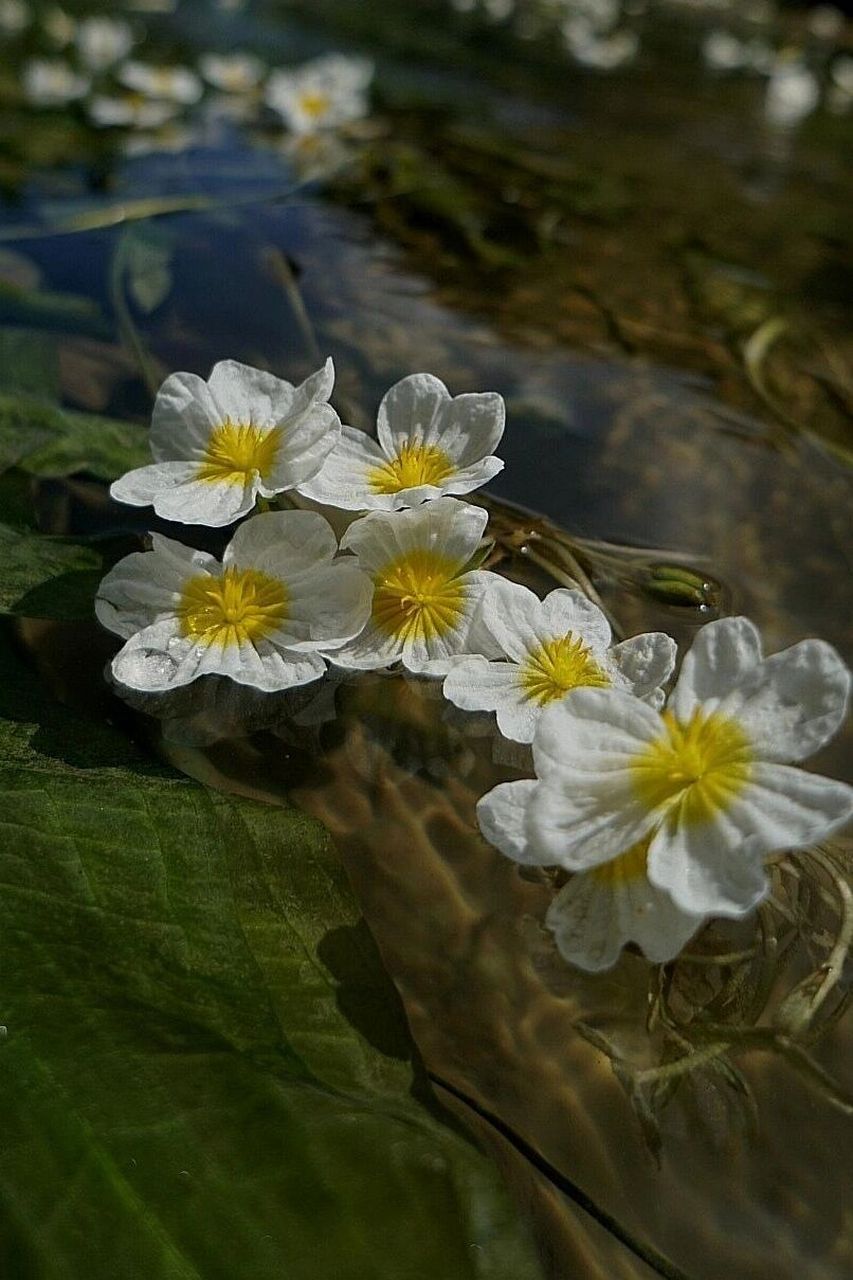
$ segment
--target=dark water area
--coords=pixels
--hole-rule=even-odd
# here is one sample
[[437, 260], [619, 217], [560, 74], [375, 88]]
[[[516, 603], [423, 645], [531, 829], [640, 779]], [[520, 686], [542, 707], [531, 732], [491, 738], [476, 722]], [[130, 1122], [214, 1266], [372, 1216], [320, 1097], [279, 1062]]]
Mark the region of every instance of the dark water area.
[[[249, 1277], [518, 1280], [671, 1276], [839, 1280], [851, 1271], [849, 1123], [849, 843], [777, 863], [771, 897], [746, 921], [712, 921], [674, 963], [654, 967], [630, 949], [610, 973], [587, 975], [563, 962], [542, 922], [557, 885], [549, 870], [516, 867], [478, 836], [473, 805], [494, 784], [530, 775], [526, 750], [442, 703], [434, 685], [404, 675], [351, 677], [304, 698], [251, 699], [206, 678], [176, 701], [119, 700], [102, 677], [117, 646], [84, 610], [64, 613], [14, 608], [1, 717], [39, 784], [2, 773], [10, 802], [3, 930], [10, 936], [0, 1061], [12, 1113], [0, 1162], [0, 1264], [9, 1277]], [[224, 94], [209, 85], [160, 124], [97, 125], [91, 103], [100, 93], [136, 112], [165, 92], [126, 91], [114, 62], [67, 102], [38, 101], [24, 70], [35, 57], [80, 62], [45, 6], [22, 17], [0, 3], [0, 520], [14, 530], [85, 540], [111, 563], [152, 530], [186, 532], [107, 498], [107, 481], [139, 461], [154, 393], [166, 375], [234, 358], [298, 383], [331, 354], [341, 420], [371, 431], [382, 394], [401, 377], [425, 369], [458, 392], [496, 390], [506, 399], [505, 470], [487, 489], [501, 572], [547, 592], [576, 559], [624, 636], [659, 627], [686, 642], [709, 617], [744, 612], [760, 626], [767, 652], [819, 635], [851, 660], [853, 369], [853, 28], [839, 9], [638, 2], [185, 3], [130, 9], [136, 58], [193, 69], [203, 53], [246, 52], [275, 68], [334, 51], [374, 62], [367, 106], [334, 130], [288, 130], [254, 83]], [[78, 434], [49, 460], [17, 450], [16, 432], [38, 411], [48, 441], [60, 413]], [[686, 604], [649, 590], [650, 565], [688, 565], [706, 594]], [[853, 779], [848, 733], [814, 757], [816, 770]], [[196, 544], [220, 552], [228, 537], [206, 530]], [[43, 848], [43, 876], [24, 855]]]

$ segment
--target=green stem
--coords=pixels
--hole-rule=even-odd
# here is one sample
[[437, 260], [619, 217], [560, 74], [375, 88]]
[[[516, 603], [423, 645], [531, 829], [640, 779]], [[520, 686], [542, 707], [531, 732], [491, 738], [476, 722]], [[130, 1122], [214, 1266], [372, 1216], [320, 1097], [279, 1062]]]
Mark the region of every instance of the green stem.
[[152, 363], [127, 305], [124, 283], [124, 276], [127, 264], [127, 251], [128, 241], [126, 231], [119, 239], [112, 257], [109, 280], [109, 288], [110, 298], [116, 318], [121, 339], [132, 351], [135, 356], [143, 378], [152, 397], [156, 395], [161, 381]]

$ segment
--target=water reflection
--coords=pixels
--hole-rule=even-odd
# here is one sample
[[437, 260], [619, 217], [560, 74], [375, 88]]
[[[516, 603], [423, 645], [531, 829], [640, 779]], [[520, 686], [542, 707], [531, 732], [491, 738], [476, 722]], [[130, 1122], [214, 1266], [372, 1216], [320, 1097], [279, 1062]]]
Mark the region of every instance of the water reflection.
[[[217, 786], [275, 803], [295, 800], [331, 830], [436, 1087], [447, 1094], [526, 1191], [560, 1269], [593, 1253], [608, 1275], [645, 1275], [633, 1249], [660, 1249], [692, 1276], [765, 1276], [802, 1270], [823, 1278], [843, 1275], [842, 1186], [817, 1188], [822, 1152], [832, 1142], [837, 1112], [850, 1106], [837, 1084], [850, 1038], [837, 1019], [845, 1003], [838, 962], [849, 927], [849, 899], [833, 850], [777, 863], [773, 898], [752, 921], [711, 923], [675, 964], [656, 970], [628, 951], [610, 974], [588, 977], [562, 962], [542, 923], [560, 882], [538, 868], [520, 872], [478, 837], [472, 806], [484, 789], [530, 771], [526, 760], [502, 757], [493, 726], [480, 719], [475, 731], [444, 707], [435, 683], [388, 675], [351, 678], [334, 688], [318, 718], [317, 707], [284, 708], [259, 724], [251, 697], [206, 686], [189, 702], [158, 707], [169, 719], [163, 750], [185, 771]], [[569, 1198], [554, 1197], [554, 1185], [590, 1196], [593, 1221]], [[603, 1237], [594, 1222], [613, 1217], [629, 1248]], [[231, 718], [212, 742], [210, 708]], [[780, 1212], [788, 1225], [780, 1239]]]

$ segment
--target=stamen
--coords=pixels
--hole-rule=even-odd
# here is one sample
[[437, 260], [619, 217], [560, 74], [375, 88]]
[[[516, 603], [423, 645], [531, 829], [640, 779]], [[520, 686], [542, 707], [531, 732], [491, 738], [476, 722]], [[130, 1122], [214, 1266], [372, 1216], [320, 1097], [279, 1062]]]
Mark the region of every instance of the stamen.
[[244, 485], [248, 477], [257, 472], [262, 482], [267, 479], [275, 463], [283, 434], [280, 428], [265, 429], [250, 423], [235, 423], [226, 418], [223, 423], [212, 431], [207, 444], [204, 458], [197, 473], [196, 479], [213, 482], [225, 482]]
[[376, 575], [373, 605], [373, 620], [381, 630], [402, 640], [429, 639], [447, 634], [457, 623], [465, 601], [465, 586], [458, 579], [458, 563], [427, 548], [415, 550], [388, 564]]
[[649, 809], [662, 809], [689, 824], [705, 823], [726, 809], [747, 783], [751, 772], [752, 754], [748, 739], [736, 721], [713, 713], [706, 715], [698, 708], [686, 724], [680, 724], [670, 712], [664, 712], [665, 732], [631, 763], [635, 792]]
[[371, 470], [368, 479], [373, 492], [389, 494], [424, 485], [439, 485], [453, 474], [456, 469], [447, 454], [437, 446], [415, 442], [404, 444], [397, 457]]
[[560, 636], [547, 640], [531, 653], [521, 668], [519, 678], [526, 697], [542, 705], [561, 698], [571, 689], [582, 686], [607, 687], [610, 683], [608, 676], [597, 663], [590, 650], [572, 631]]
[[305, 114], [314, 120], [318, 119], [327, 113], [331, 102], [329, 95], [319, 91], [306, 90], [301, 94], [299, 99], [300, 105]]
[[218, 578], [205, 574], [194, 577], [185, 584], [177, 611], [183, 635], [209, 645], [216, 644], [225, 647], [259, 640], [275, 631], [287, 615], [288, 601], [286, 588], [282, 582], [258, 570], [229, 568]]

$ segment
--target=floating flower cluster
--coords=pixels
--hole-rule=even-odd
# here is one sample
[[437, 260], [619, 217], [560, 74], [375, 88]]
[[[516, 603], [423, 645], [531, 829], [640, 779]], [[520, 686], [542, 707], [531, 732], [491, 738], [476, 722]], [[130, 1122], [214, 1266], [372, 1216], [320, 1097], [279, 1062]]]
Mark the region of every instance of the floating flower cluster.
[[[494, 712], [502, 735], [531, 747], [534, 778], [501, 784], [478, 801], [478, 821], [485, 838], [516, 863], [559, 868], [572, 874], [553, 901], [546, 921], [563, 956], [591, 972], [613, 966], [625, 944], [633, 941], [654, 962], [670, 960], [709, 917], [742, 917], [769, 893], [765, 862], [769, 854], [819, 842], [853, 815], [853, 787], [792, 767], [825, 744], [844, 721], [851, 676], [830, 645], [810, 639], [765, 659], [757, 631], [746, 618], [725, 618], [702, 627], [667, 696], [676, 662], [676, 643], [657, 631], [615, 642], [604, 613], [579, 590], [555, 589], [545, 599], [483, 567], [488, 510], [462, 499], [502, 469], [497, 450], [504, 430], [504, 402], [495, 392], [451, 395], [440, 380], [424, 372], [404, 378], [387, 392], [378, 410], [377, 441], [341, 422], [331, 403], [335, 371], [329, 361], [298, 385], [233, 361], [219, 362], [206, 381], [192, 373], [172, 373], [156, 396], [150, 438], [153, 461], [114, 483], [111, 496], [180, 524], [220, 528], [242, 520], [220, 559], [161, 535], [152, 535], [152, 549], [125, 557], [106, 575], [98, 591], [97, 616], [125, 642], [111, 665], [117, 684], [147, 694], [169, 692], [211, 674], [269, 694], [311, 683], [332, 667], [352, 671], [401, 666], [422, 677], [443, 677], [444, 696], [463, 711]], [[348, 526], [340, 542], [324, 512]]]
[[[681, 6], [696, 11], [695, 24], [701, 31], [692, 48], [713, 76], [753, 75], [767, 78], [762, 105], [763, 118], [773, 131], [785, 132], [796, 127], [822, 103], [831, 113], [844, 114], [853, 108], [853, 99], [845, 15], [833, 5], [818, 5], [783, 32], [788, 38], [780, 39], [778, 6], [763, 0], [668, 0], [669, 7]], [[651, 20], [659, 31], [664, 19], [659, 7], [641, 0], [446, 0], [452, 12], [465, 24], [479, 23], [488, 28], [501, 27], [519, 41], [547, 43], [552, 48], [561, 46], [572, 61], [596, 73], [615, 73], [636, 63], [642, 52], [646, 21]]]
[[[209, 96], [212, 108], [234, 118], [257, 116], [264, 111], [297, 138], [339, 128], [365, 116], [369, 110], [368, 90], [373, 74], [373, 63], [365, 57], [335, 53], [321, 56], [300, 66], [270, 69], [259, 56], [243, 51], [202, 51], [195, 67], [144, 60], [135, 56], [144, 30], [126, 19], [99, 15], [76, 19], [56, 6], [38, 17], [39, 53], [22, 63], [21, 83], [25, 97], [33, 106], [55, 110], [80, 102], [90, 123], [99, 128], [158, 130]], [[26, 32], [33, 16], [22, 0], [0, 0], [0, 32], [14, 38]]]

